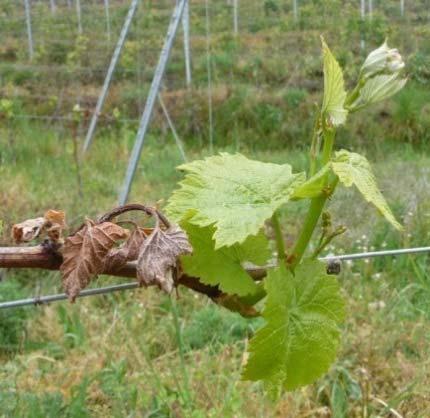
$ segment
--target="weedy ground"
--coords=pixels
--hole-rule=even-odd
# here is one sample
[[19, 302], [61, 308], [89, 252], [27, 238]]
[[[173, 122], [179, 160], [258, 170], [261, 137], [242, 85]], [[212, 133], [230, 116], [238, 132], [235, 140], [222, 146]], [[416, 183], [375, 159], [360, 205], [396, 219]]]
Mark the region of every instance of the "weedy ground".
[[[390, 408], [405, 417], [430, 417], [430, 280], [428, 256], [383, 258], [345, 263], [340, 279], [348, 309], [339, 358], [328, 374], [313, 385], [297, 392], [286, 394], [277, 402], [271, 402], [260, 385], [240, 381], [240, 371], [247, 339], [259, 320], [246, 320], [185, 289], [180, 289], [178, 298], [170, 298], [153, 289], [143, 289], [80, 300], [74, 305], [65, 302], [43, 307], [31, 307], [0, 312], [0, 417], [183, 417], [396, 417]], [[66, 132], [22, 125], [18, 134], [2, 131], [0, 175], [0, 219], [4, 221], [3, 244], [11, 244], [8, 229], [11, 224], [42, 213], [49, 208], [66, 210], [70, 229], [80, 224], [84, 216], [94, 217], [114, 207], [134, 135], [126, 132], [98, 138], [80, 166], [82, 186], [78, 186], [72, 141]], [[402, 247], [428, 244], [430, 236], [430, 157], [426, 150], [406, 144], [382, 141], [366, 149], [387, 198], [406, 227], [403, 235], [393, 231], [351, 190], [343, 191], [333, 199], [330, 206], [335, 223], [346, 224], [350, 230], [328, 250], [335, 253]], [[171, 138], [151, 137], [143, 153], [130, 200], [162, 205], [182, 175], [174, 169], [182, 160]], [[41, 271], [2, 271], [0, 299], [5, 300], [55, 292], [61, 288], [58, 273]], [[276, 162], [292, 161], [297, 171], [304, 168], [307, 156], [298, 148], [274, 152], [239, 147], [239, 151], [248, 156]], [[298, 209], [283, 212], [283, 222], [290, 226], [286, 241], [290, 243], [296, 234], [302, 211]], [[208, 150], [186, 147], [189, 159], [208, 155]], [[118, 282], [118, 278], [100, 277], [94, 285]], [[236, 151], [237, 144], [223, 150]]]

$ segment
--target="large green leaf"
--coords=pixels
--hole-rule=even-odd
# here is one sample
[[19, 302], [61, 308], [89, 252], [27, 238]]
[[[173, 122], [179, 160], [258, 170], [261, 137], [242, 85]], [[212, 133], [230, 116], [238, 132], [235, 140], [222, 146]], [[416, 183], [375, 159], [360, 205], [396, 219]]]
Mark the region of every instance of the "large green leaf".
[[202, 226], [214, 225], [216, 229], [214, 235], [216, 248], [243, 242], [250, 235], [256, 235], [263, 225], [264, 221], [271, 217], [275, 210], [288, 201], [293, 193], [295, 188], [304, 181], [304, 174], [292, 174], [291, 165], [281, 165], [250, 160], [240, 154], [232, 155], [225, 153], [219, 155], [192, 162], [178, 167], [188, 173], [180, 184], [181, 188], [174, 192], [167, 207], [168, 214], [178, 221], [185, 218], [195, 225]]
[[219, 285], [222, 290], [227, 293], [243, 296], [255, 293], [258, 289], [256, 284], [243, 267], [242, 263], [247, 261], [260, 266], [265, 264], [271, 256], [268, 241], [262, 232], [255, 236], [250, 236], [241, 244], [236, 244], [230, 247], [223, 247], [219, 249], [215, 249], [215, 243], [213, 239], [214, 228], [212, 226], [206, 227], [200, 227], [187, 223], [181, 223], [182, 227], [186, 230], [189, 240], [193, 248], [193, 254], [189, 256], [185, 256], [181, 258], [183, 268], [186, 273], [195, 277], [199, 277], [202, 282], [211, 285]]
[[339, 287], [335, 277], [327, 275], [325, 265], [319, 261], [307, 260], [298, 266], [294, 275], [283, 265], [269, 272], [265, 282], [267, 299], [263, 314], [267, 324], [256, 333], [249, 346], [250, 355], [242, 377], [247, 380], [262, 380], [273, 390], [278, 392], [281, 387], [290, 390], [311, 383], [326, 372], [335, 358], [340, 338], [339, 323], [344, 319], [344, 303], [339, 291]]
[[337, 126], [342, 125], [346, 120], [348, 111], [344, 108], [344, 104], [346, 97], [346, 92], [344, 86], [344, 82], [342, 70], [324, 40], [322, 40], [324, 67], [324, 95], [322, 108], [322, 112], [327, 121], [330, 125]]
[[370, 165], [367, 159], [362, 155], [344, 150], [335, 153], [335, 157], [331, 164], [334, 172], [339, 178], [340, 182], [347, 187], [356, 186], [366, 200], [374, 205], [383, 216], [396, 228], [400, 230], [403, 228], [395, 218], [384, 197], [378, 187]]

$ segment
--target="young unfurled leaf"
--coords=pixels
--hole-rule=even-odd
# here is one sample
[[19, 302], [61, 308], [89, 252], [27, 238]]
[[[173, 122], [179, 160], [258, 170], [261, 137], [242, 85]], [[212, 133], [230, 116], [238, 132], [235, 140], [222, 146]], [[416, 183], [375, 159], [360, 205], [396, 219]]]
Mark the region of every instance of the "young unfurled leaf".
[[265, 284], [267, 299], [263, 314], [267, 324], [256, 333], [249, 345], [250, 356], [243, 372], [243, 378], [247, 380], [262, 380], [273, 390], [278, 392], [280, 388], [291, 390], [313, 382], [325, 372], [334, 361], [340, 338], [338, 324], [344, 319], [344, 302], [340, 294], [338, 283], [334, 277], [327, 275], [324, 264], [314, 260], [307, 260], [297, 267], [294, 276], [283, 264], [277, 268], [269, 271]]
[[269, 259], [271, 255], [266, 237], [261, 232], [256, 236], [250, 236], [241, 244], [235, 244], [230, 247], [223, 247], [215, 250], [215, 243], [213, 238], [214, 228], [210, 226], [202, 228], [185, 222], [183, 225], [186, 231], [193, 249], [193, 254], [189, 256], [185, 256], [181, 258], [182, 266], [185, 272], [191, 276], [198, 277], [203, 283], [211, 285], [218, 285], [222, 291], [231, 294], [236, 294], [240, 296], [255, 293], [257, 289], [257, 285], [242, 266], [243, 262], [247, 261], [257, 265], [264, 265]]
[[344, 150], [335, 153], [335, 159], [330, 163], [334, 172], [339, 178], [340, 182], [347, 187], [356, 186], [366, 200], [374, 205], [385, 218], [396, 228], [401, 231], [402, 227], [395, 218], [384, 197], [377, 186], [376, 180], [368, 160], [362, 155]]
[[387, 99], [399, 92], [405, 85], [408, 79], [400, 77], [399, 73], [395, 73], [390, 75], [378, 75], [366, 81], [364, 85], [360, 90], [357, 98], [349, 107], [352, 111], [356, 111], [370, 105]]
[[107, 222], [96, 224], [88, 220], [83, 228], [76, 233], [65, 240], [63, 251], [63, 262], [60, 268], [62, 276], [64, 290], [68, 297], [73, 302], [82, 289], [86, 287], [93, 278], [102, 272], [105, 266], [105, 259], [108, 253], [117, 242], [127, 238], [128, 231], [113, 223]]
[[65, 219], [65, 213], [62, 211], [48, 210], [43, 217], [33, 218], [35, 219], [29, 219], [21, 223], [14, 225], [12, 229], [12, 236], [15, 242], [18, 243], [29, 242], [44, 234], [46, 234], [53, 241], [59, 241], [61, 238], [62, 232], [66, 226]]
[[338, 126], [345, 123], [348, 111], [344, 107], [346, 96], [346, 92], [344, 86], [344, 82], [342, 70], [324, 40], [322, 40], [324, 67], [324, 95], [322, 107], [322, 113], [329, 125]]
[[330, 165], [325, 165], [324, 167], [311, 177], [305, 182], [295, 189], [292, 199], [302, 199], [313, 198], [321, 195], [327, 179], [327, 174], [330, 170]]
[[188, 218], [190, 223], [203, 227], [214, 224], [215, 230], [214, 236], [216, 249], [242, 242], [250, 235], [256, 235], [266, 220], [283, 204], [289, 200], [296, 187], [304, 181], [304, 174], [292, 174], [291, 165], [281, 165], [250, 160], [240, 154], [232, 155], [222, 153], [218, 156], [214, 156], [178, 167], [188, 173], [181, 183], [181, 187], [173, 193], [167, 208], [168, 213], [178, 221]]
[[167, 293], [171, 293], [174, 287], [174, 283], [172, 273], [175, 266], [176, 266], [178, 257], [192, 252], [192, 248], [184, 231], [174, 224], [164, 232], [158, 225], [152, 233], [143, 243], [137, 262], [137, 278], [141, 285], [149, 286], [156, 285]]

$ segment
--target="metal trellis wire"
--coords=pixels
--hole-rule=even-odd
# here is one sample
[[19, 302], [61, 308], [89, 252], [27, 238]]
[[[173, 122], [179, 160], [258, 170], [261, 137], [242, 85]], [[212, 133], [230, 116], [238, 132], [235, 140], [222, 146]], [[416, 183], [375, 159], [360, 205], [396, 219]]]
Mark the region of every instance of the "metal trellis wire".
[[[319, 260], [328, 262], [366, 259], [378, 257], [397, 256], [430, 253], [430, 247], [417, 247], [415, 248], [400, 249], [377, 251], [338, 255], [331, 255], [319, 258]], [[64, 293], [49, 295], [4, 302], [0, 302], [0, 309], [14, 308], [32, 305], [36, 306], [58, 301], [67, 300], [68, 296]], [[91, 296], [106, 294], [126, 290], [130, 290], [139, 288], [139, 282], [130, 282], [122, 284], [83, 290], [77, 297], [81, 298]]]

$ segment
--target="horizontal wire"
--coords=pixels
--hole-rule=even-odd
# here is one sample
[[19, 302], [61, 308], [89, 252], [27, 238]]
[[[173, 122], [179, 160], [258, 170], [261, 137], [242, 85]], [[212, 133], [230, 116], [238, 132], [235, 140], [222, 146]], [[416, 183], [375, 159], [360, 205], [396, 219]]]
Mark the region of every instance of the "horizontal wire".
[[[341, 261], [363, 259], [373, 258], [378, 257], [395, 256], [415, 254], [430, 253], [430, 247], [418, 247], [414, 248], [387, 250], [349, 254], [335, 256], [331, 255], [319, 258], [322, 261]], [[64, 293], [50, 295], [5, 302], [0, 303], [0, 309], [4, 309], [20, 307], [32, 305], [36, 306], [58, 301], [67, 300], [68, 296]], [[78, 298], [98, 295], [107, 294], [119, 291], [135, 289], [140, 287], [138, 282], [132, 282], [128, 283], [84, 290], [77, 296]], [[255, 269], [261, 270], [261, 267]]]

